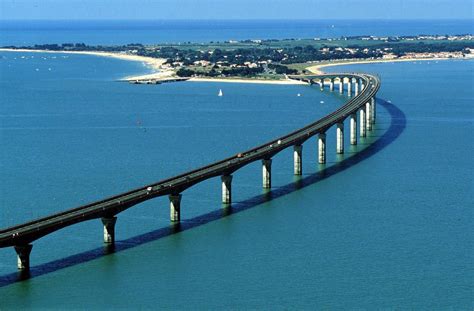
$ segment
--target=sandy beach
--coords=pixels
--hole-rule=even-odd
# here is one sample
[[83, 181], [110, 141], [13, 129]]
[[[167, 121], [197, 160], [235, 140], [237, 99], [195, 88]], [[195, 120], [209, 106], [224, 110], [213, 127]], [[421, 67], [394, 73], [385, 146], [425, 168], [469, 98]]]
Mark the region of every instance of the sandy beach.
[[49, 51], [45, 50], [23, 49], [12, 49], [0, 48], [0, 51], [13, 52], [23, 52], [46, 53], [52, 53], [75, 54], [90, 55], [115, 58], [130, 61], [142, 62], [155, 72], [150, 74], [124, 77], [123, 80], [151, 79], [162, 78], [166, 76], [170, 76], [172, 72], [164, 70], [162, 70], [162, 66], [166, 61], [166, 59], [160, 58], [155, 58], [129, 54], [97, 51]]
[[[15, 52], [55, 53], [74, 54], [81, 54], [117, 58], [123, 60], [141, 62], [145, 64], [155, 72], [148, 74], [132, 76], [127, 76], [121, 79], [125, 81], [164, 79], [172, 77], [176, 74], [172, 69], [163, 69], [163, 65], [166, 61], [166, 59], [119, 53], [96, 51], [56, 51], [25, 49], [12, 49], [0, 48], [0, 51]], [[474, 55], [461, 58], [443, 58], [439, 57], [425, 58], [384, 59], [359, 60], [353, 61], [327, 62], [307, 67], [307, 70], [315, 74], [324, 74], [323, 68], [328, 67], [359, 64], [378, 63], [410, 62], [421, 61], [433, 61], [453, 59], [473, 59]], [[273, 84], [305, 84], [305, 82], [288, 79], [275, 80], [235, 78], [206, 78], [196, 77], [188, 80], [194, 82], [214, 82], [237, 83]]]
[[321, 74], [325, 73], [322, 68], [328, 67], [348, 65], [362, 64], [377, 63], [389, 63], [400, 62], [431, 61], [445, 60], [454, 59], [470, 59], [474, 58], [474, 57], [454, 58], [441, 58], [433, 57], [431, 58], [415, 58], [393, 59], [379, 59], [367, 60], [347, 61], [328, 63], [324, 63], [308, 67], [306, 69], [311, 72], [315, 74]]
[[[161, 79], [171, 77], [174, 75], [174, 71], [169, 69], [165, 70], [162, 69], [162, 65], [166, 62], [166, 59], [149, 57], [119, 53], [95, 51], [52, 51], [28, 49], [10, 49], [0, 48], [0, 51], [15, 52], [55, 53], [91, 55], [106, 57], [111, 57], [131, 61], [136, 61], [144, 63], [155, 72], [148, 74], [132, 76], [127, 76], [121, 79], [127, 81], [144, 80]], [[304, 82], [289, 79], [275, 80], [228, 78], [192, 78], [187, 81], [202, 82], [215, 82], [238, 83], [274, 84], [304, 84]]]

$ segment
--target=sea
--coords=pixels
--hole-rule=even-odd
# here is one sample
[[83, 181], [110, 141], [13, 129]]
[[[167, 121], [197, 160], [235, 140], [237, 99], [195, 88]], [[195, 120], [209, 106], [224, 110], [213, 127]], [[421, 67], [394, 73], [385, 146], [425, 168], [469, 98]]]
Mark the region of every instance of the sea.
[[457, 35], [474, 33], [474, 25], [471, 20], [444, 19], [440, 20], [383, 20], [379, 19], [365, 20], [338, 20], [325, 19], [321, 20], [170, 20], [157, 20], [132, 21], [128, 20], [86, 21], [48, 21], [36, 20], [32, 21], [0, 20], [0, 46], [11, 45], [19, 46], [50, 43], [83, 43], [91, 45], [117, 45], [135, 43], [149, 44], [166, 43], [201, 42], [257, 39], [300, 39], [323, 38], [338, 38], [342, 36], [361, 36], [365, 35], [384, 36], [418, 35], [422, 34]]
[[[272, 159], [272, 190], [262, 190], [261, 163], [252, 163], [233, 174], [233, 206], [222, 206], [220, 177], [208, 180], [183, 192], [181, 225], [169, 224], [169, 198], [163, 197], [144, 202], [118, 215], [116, 248], [104, 247], [102, 221], [93, 220], [65, 228], [33, 242], [31, 275], [17, 273], [15, 251], [11, 248], [0, 249], [0, 310], [27, 309], [173, 309], [180, 310], [251, 309], [318, 310], [359, 309], [472, 310], [474, 306], [474, 228], [473, 110], [474, 60], [433, 60], [329, 67], [327, 71], [369, 72], [380, 76], [383, 84], [377, 96], [377, 116], [374, 130], [352, 147], [346, 138], [344, 155], [335, 155], [335, 127], [327, 132], [327, 165], [317, 164], [317, 142], [314, 137], [303, 144], [303, 176], [293, 176], [293, 149], [285, 150]], [[130, 190], [230, 156], [295, 130], [331, 112], [348, 100], [348, 96], [306, 85], [281, 85], [208, 82], [185, 82], [156, 85], [132, 85], [118, 80], [125, 76], [150, 72], [143, 63], [88, 55], [15, 52], [0, 52], [0, 229]], [[460, 21], [199, 21], [117, 23], [111, 22], [70, 23], [56, 22], [0, 23], [0, 45], [12, 45], [73, 42], [104, 44], [225, 41], [230, 39], [285, 38], [375, 34], [373, 35], [450, 34], [472, 33], [472, 24]], [[221, 88], [224, 96], [216, 96]]]

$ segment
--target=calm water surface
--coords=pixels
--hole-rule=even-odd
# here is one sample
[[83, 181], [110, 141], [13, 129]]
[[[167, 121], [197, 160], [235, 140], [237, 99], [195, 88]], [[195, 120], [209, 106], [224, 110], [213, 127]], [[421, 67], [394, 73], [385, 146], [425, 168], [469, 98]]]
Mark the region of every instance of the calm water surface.
[[[98, 220], [67, 228], [35, 242], [32, 254], [33, 279], [14, 283], [16, 267], [14, 250], [0, 248], [0, 308], [62, 308], [161, 307], [177, 309], [258, 308], [305, 309], [315, 308], [352, 308], [473, 309], [473, 171], [471, 161], [473, 149], [473, 61], [446, 61], [348, 66], [337, 70], [378, 72], [382, 79], [376, 129], [355, 148], [346, 144], [346, 155], [336, 157], [334, 128], [328, 134], [328, 171], [317, 164], [315, 138], [304, 144], [304, 179], [293, 178], [291, 149], [273, 158], [274, 186], [271, 193], [262, 192], [260, 163], [251, 164], [235, 174], [233, 186], [235, 204], [228, 210], [220, 205], [220, 179], [212, 179], [185, 191], [182, 199], [182, 228], [170, 227], [167, 197], [155, 199], [120, 214], [117, 225], [117, 253], [102, 257], [102, 226]], [[143, 71], [142, 64], [73, 54], [68, 57], [21, 53], [2, 53], [0, 126], [1, 209], [0, 228], [38, 217], [164, 178], [235, 153], [302, 126], [343, 104], [345, 97], [306, 86], [287, 86], [199, 83], [180, 83], [141, 87], [114, 81], [121, 76]], [[219, 87], [224, 90], [224, 98], [216, 97]]]
[[0, 21], [0, 46], [13, 45], [17, 46], [39, 44], [78, 42], [89, 44], [115, 45], [120, 44], [138, 43], [148, 44], [170, 42], [200, 42], [257, 39], [277, 39], [322, 38], [333, 38], [343, 36], [371, 35], [380, 36], [389, 36], [431, 34], [465, 34], [474, 32], [472, 20], [239, 20], [196, 20], [192, 21], [178, 20], [158, 21]]

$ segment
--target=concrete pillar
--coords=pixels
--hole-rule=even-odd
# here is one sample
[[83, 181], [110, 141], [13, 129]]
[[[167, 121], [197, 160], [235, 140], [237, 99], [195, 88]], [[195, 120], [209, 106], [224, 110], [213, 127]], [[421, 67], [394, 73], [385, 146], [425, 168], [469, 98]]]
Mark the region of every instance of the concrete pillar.
[[295, 145], [294, 148], [294, 174], [297, 175], [302, 175], [302, 145]]
[[371, 100], [371, 119], [372, 123], [375, 123], [376, 115], [376, 101], [375, 97], [372, 97]]
[[349, 78], [348, 80], [347, 93], [349, 97], [352, 95], [352, 78]]
[[322, 91], [324, 88], [324, 79], [321, 79], [320, 82], [320, 87]]
[[370, 101], [366, 103], [366, 126], [368, 131], [371, 131], [372, 129], [372, 125], [371, 114], [372, 116], [371, 109], [371, 105]]
[[364, 83], [361, 79], [361, 86], [360, 90], [363, 91], [365, 87]]
[[263, 159], [262, 162], [262, 168], [263, 184], [263, 188], [271, 188], [271, 169], [272, 159]]
[[357, 145], [357, 113], [353, 113], [350, 117], [350, 144], [353, 145]]
[[171, 194], [170, 196], [169, 194], [170, 206], [170, 218], [171, 222], [179, 222], [180, 220], [180, 204], [182, 196], [181, 194]]
[[118, 218], [114, 216], [112, 217], [102, 217], [102, 221], [104, 228], [104, 243], [114, 243], [115, 241], [115, 226], [117, 219]]
[[336, 152], [339, 154], [343, 154], [344, 152], [344, 124], [343, 122], [339, 122], [337, 123], [336, 134]]
[[359, 93], [359, 80], [356, 79], [355, 83], [354, 84], [354, 89], [355, 95], [356, 97]]
[[334, 79], [331, 79], [330, 82], [330, 91], [332, 92], [334, 89]]
[[343, 78], [340, 78], [339, 85], [339, 93], [342, 94], [343, 94]]
[[222, 203], [225, 204], [230, 204], [231, 202], [231, 194], [232, 196], [231, 189], [232, 175], [223, 175], [222, 177], [221, 175], [222, 187]]
[[318, 138], [318, 161], [321, 165], [322, 164], [326, 163], [326, 134], [324, 133], [319, 133]]
[[364, 106], [360, 108], [360, 116], [359, 120], [360, 124], [360, 137], [366, 137], [366, 117], [365, 108]]
[[14, 246], [14, 248], [17, 254], [17, 268], [20, 270], [29, 270], [30, 266], [30, 255], [32, 248], [32, 244], [28, 244], [24, 245], [20, 245]]

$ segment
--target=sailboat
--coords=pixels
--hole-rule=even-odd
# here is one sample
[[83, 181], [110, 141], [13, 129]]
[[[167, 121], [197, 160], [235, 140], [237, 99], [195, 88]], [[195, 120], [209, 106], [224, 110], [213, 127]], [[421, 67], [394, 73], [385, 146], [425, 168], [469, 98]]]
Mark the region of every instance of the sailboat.
[[222, 88], [221, 90], [220, 88], [218, 95], [219, 97], [223, 96]]

